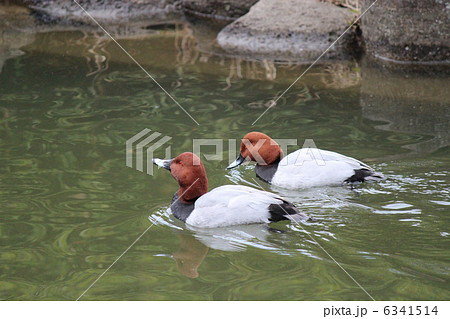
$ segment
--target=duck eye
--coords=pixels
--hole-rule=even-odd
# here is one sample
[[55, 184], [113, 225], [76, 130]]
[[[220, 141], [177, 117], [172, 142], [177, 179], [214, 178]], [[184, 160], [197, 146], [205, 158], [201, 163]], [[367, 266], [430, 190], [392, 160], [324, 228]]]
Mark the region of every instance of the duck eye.
[[178, 164], [182, 165], [184, 163], [181, 161], [179, 161]]

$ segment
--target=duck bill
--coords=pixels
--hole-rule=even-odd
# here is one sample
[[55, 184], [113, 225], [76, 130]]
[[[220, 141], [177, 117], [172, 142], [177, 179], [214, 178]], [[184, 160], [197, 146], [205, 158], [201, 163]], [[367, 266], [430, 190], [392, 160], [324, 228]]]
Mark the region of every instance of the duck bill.
[[227, 169], [230, 169], [238, 166], [244, 162], [245, 160], [245, 159], [240, 153], [236, 160], [227, 166]]
[[154, 158], [153, 160], [152, 158], [152, 162], [156, 165], [163, 168], [169, 170], [170, 172], [170, 166], [173, 159], [166, 160]]

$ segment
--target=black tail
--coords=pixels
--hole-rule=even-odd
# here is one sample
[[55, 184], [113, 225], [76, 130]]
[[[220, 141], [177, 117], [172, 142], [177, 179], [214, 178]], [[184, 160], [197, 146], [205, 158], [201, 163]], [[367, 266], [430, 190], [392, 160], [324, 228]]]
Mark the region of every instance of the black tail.
[[269, 209], [270, 216], [269, 220], [273, 222], [277, 222], [283, 220], [290, 220], [296, 222], [304, 221], [308, 219], [307, 215], [301, 212], [291, 203], [285, 200], [280, 198], [284, 203], [278, 204], [270, 204]]
[[350, 177], [343, 182], [346, 183], [351, 183], [369, 181], [380, 181], [384, 179], [384, 178], [383, 174], [374, 171], [366, 168], [364, 168], [360, 169], [354, 170], [355, 174]]

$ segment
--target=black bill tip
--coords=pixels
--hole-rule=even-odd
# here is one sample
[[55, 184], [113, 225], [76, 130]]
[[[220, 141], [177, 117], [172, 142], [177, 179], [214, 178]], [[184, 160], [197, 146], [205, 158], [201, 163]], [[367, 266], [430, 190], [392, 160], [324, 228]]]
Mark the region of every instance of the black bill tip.
[[227, 166], [227, 169], [230, 169], [238, 166], [244, 162], [245, 160], [245, 159], [240, 153], [236, 160]]

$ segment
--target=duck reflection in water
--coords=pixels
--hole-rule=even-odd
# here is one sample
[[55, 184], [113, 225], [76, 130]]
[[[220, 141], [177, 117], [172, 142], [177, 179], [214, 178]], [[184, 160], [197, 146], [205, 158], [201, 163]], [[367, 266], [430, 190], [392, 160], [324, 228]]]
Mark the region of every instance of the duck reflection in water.
[[179, 272], [186, 277], [191, 278], [196, 278], [199, 276], [198, 269], [202, 263], [208, 252], [209, 248], [190, 235], [179, 234], [180, 245], [178, 250], [171, 255], [176, 262]]
[[178, 250], [171, 255], [176, 262], [179, 272], [184, 276], [190, 278], [195, 278], [199, 277], [198, 269], [201, 265], [210, 249], [233, 252], [244, 251], [248, 247], [255, 247], [260, 249], [269, 250], [276, 252], [283, 252], [283, 247], [273, 242], [269, 241], [271, 233], [285, 234], [285, 231], [274, 229], [264, 224], [252, 224], [250, 225], [242, 225], [230, 227], [211, 229], [197, 228], [189, 227], [188, 230], [192, 233], [182, 233], [178, 230], [175, 231], [180, 241]]

